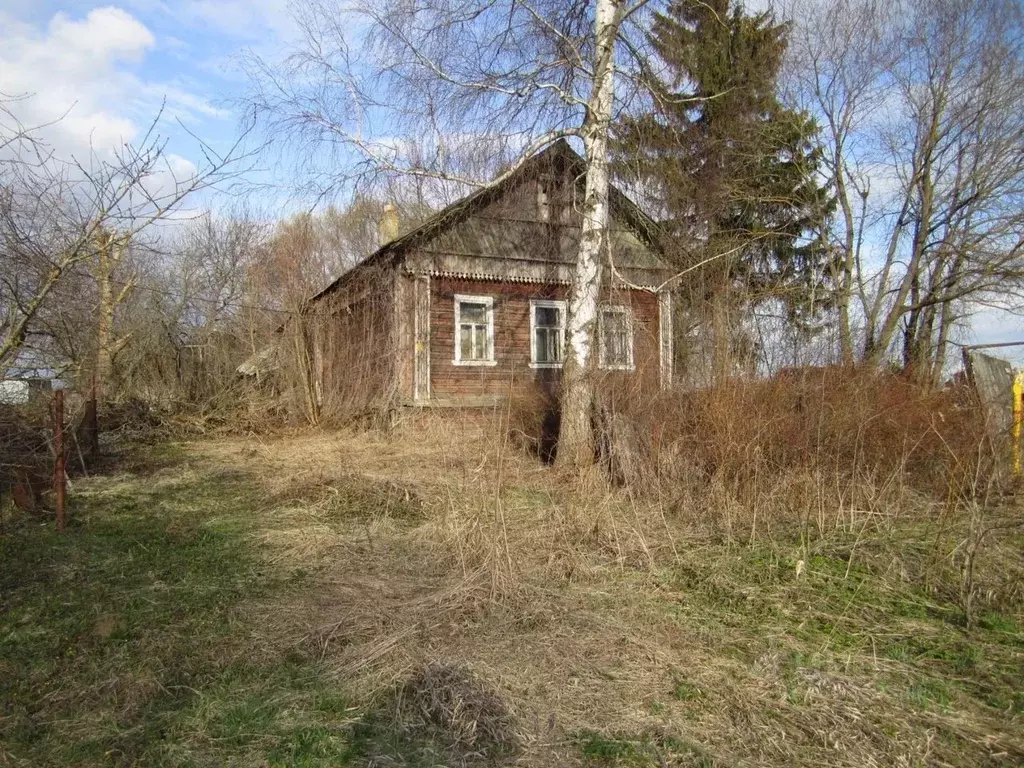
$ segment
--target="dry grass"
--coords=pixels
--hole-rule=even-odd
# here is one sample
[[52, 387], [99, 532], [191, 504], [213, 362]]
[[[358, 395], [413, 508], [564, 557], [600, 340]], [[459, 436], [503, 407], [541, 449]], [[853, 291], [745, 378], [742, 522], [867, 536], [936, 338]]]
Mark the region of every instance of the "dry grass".
[[[380, 761], [389, 751], [396, 752], [392, 743], [396, 736], [401, 742], [396, 755], [400, 761], [404, 753], [413, 752], [428, 758], [440, 759], [451, 765], [492, 764], [496, 761], [508, 761], [520, 751], [520, 739], [514, 717], [501, 697], [464, 665], [433, 662], [425, 665], [396, 687], [385, 703], [356, 735], [370, 742], [362, 746], [364, 752], [379, 753], [371, 758]], [[390, 737], [383, 744], [379, 738], [381, 731]]]
[[[468, 669], [515, 716], [519, 765], [1010, 765], [1024, 759], [1021, 719], [1020, 548], [1020, 532], [993, 523], [1020, 515], [1013, 503], [985, 511], [987, 544], [977, 550], [975, 625], [962, 625], [963, 532], [943, 506], [908, 488], [865, 490], [858, 505], [823, 493], [828, 483], [808, 469], [766, 477], [756, 510], [747, 509], [726, 482], [689, 487], [671, 499], [642, 500], [597, 478], [574, 488], [501, 439], [508, 414], [495, 413], [499, 429], [482, 429], [478, 419], [410, 420], [391, 434], [321, 433], [200, 443], [189, 447], [207, 461], [255, 473], [271, 497], [288, 503], [257, 527], [272, 561], [312, 572], [316, 588], [260, 619], [266, 632], [312, 650], [363, 705], [367, 724], [430, 669]], [[371, 739], [393, 761], [420, 759]], [[336, 502], [362, 483], [367, 489], [359, 502]], [[437, 695], [451, 707], [459, 695], [456, 687]]]
[[[125, 458], [121, 475], [92, 477], [77, 491], [79, 537], [52, 540], [26, 524], [0, 544], [25, 567], [52, 558], [47, 569], [10, 575], [6, 641], [24, 657], [4, 668], [24, 702], [0, 718], [21, 741], [7, 751], [0, 737], [0, 765], [46, 764], [15, 758], [21, 748], [75, 763], [100, 764], [109, 748], [148, 764], [327, 765], [671, 765], [828, 766], [1015, 765], [1024, 760], [1021, 512], [1015, 495], [954, 493], [938, 498], [897, 470], [839, 474], [820, 461], [738, 462], [760, 431], [747, 424], [719, 471], [707, 472], [691, 443], [662, 441], [658, 450], [672, 457], [666, 472], [639, 461], [648, 485], [614, 485], [601, 472], [570, 483], [518, 445], [509, 410], [484, 414], [409, 418], [388, 432], [307, 432], [188, 441], [153, 456], [153, 445]], [[53, 667], [49, 662], [70, 646], [83, 654]]]

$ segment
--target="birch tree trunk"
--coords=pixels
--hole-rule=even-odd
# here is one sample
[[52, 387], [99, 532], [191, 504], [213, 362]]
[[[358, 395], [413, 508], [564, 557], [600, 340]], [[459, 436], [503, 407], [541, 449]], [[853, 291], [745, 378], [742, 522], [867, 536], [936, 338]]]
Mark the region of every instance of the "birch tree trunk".
[[618, 0], [597, 0], [595, 18], [595, 60], [593, 84], [582, 129], [587, 171], [580, 242], [568, 304], [567, 341], [562, 384], [562, 411], [557, 459], [558, 466], [581, 470], [595, 460], [595, 446], [592, 420], [594, 405], [594, 351], [597, 332], [598, 306], [602, 275], [601, 249], [606, 237], [609, 211], [609, 182], [608, 137], [614, 98], [614, 51], [620, 16], [620, 6]]

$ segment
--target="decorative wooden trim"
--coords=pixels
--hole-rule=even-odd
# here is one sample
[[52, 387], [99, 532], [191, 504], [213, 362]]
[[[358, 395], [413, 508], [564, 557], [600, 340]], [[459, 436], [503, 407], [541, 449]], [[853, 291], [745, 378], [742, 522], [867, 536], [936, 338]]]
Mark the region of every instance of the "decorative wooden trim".
[[[502, 260], [470, 254], [454, 254], [445, 252], [431, 251], [419, 259], [418, 264], [405, 264], [405, 270], [411, 274], [428, 274], [438, 277], [460, 280], [547, 285], [571, 285], [573, 265], [550, 259], [533, 259], [526, 261], [515, 259]], [[506, 265], [515, 264], [516, 269], [492, 270], [448, 268], [435, 262], [439, 259], [426, 258], [436, 257], [445, 262], [448, 257], [481, 261], [499, 262]], [[615, 275], [610, 275], [610, 284], [617, 287], [643, 290], [653, 293], [660, 283], [633, 274], [629, 283]]]
[[661, 386], [663, 390], [671, 389], [673, 382], [674, 346], [672, 298], [671, 292], [664, 289], [658, 293], [659, 307], [659, 347]]
[[413, 400], [417, 403], [430, 401], [430, 306], [431, 280], [429, 275], [416, 275], [414, 279], [414, 356], [413, 379]]
[[392, 345], [395, 355], [395, 363], [393, 377], [393, 383], [394, 389], [400, 399], [408, 399], [411, 394], [411, 382], [407, 381], [406, 365], [412, 361], [413, 350], [407, 321], [408, 313], [406, 284], [407, 278], [404, 272], [396, 269], [393, 273], [393, 296]]
[[322, 323], [315, 323], [312, 330], [313, 342], [313, 385], [315, 402], [318, 407], [322, 407], [324, 399], [323, 394], [324, 388], [323, 384], [325, 371], [324, 338], [324, 329]]

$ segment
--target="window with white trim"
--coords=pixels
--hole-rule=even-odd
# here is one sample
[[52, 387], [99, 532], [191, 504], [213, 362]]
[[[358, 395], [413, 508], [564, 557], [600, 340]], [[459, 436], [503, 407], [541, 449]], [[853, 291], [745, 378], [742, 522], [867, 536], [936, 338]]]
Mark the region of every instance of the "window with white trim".
[[600, 309], [599, 318], [599, 363], [602, 368], [617, 370], [632, 370], [634, 366], [633, 353], [633, 321], [630, 308], [621, 306], [605, 306]]
[[484, 296], [455, 295], [454, 299], [455, 315], [455, 365], [495, 365], [494, 354], [493, 298]]
[[566, 306], [564, 301], [546, 300], [532, 300], [530, 308], [531, 340], [531, 366], [536, 367], [558, 367], [562, 366], [565, 329]]

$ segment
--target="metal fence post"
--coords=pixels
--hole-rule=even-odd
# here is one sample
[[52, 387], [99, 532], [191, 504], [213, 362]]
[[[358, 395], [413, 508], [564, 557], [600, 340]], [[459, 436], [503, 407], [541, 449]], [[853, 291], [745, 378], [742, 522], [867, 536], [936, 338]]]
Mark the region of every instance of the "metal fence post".
[[1012, 469], [1014, 477], [1019, 477], [1022, 471], [1021, 460], [1021, 448], [1022, 426], [1024, 422], [1024, 372], [1017, 372], [1013, 378], [1012, 393], [1013, 404], [1012, 411], [1012, 426], [1011, 430], [1012, 444]]

